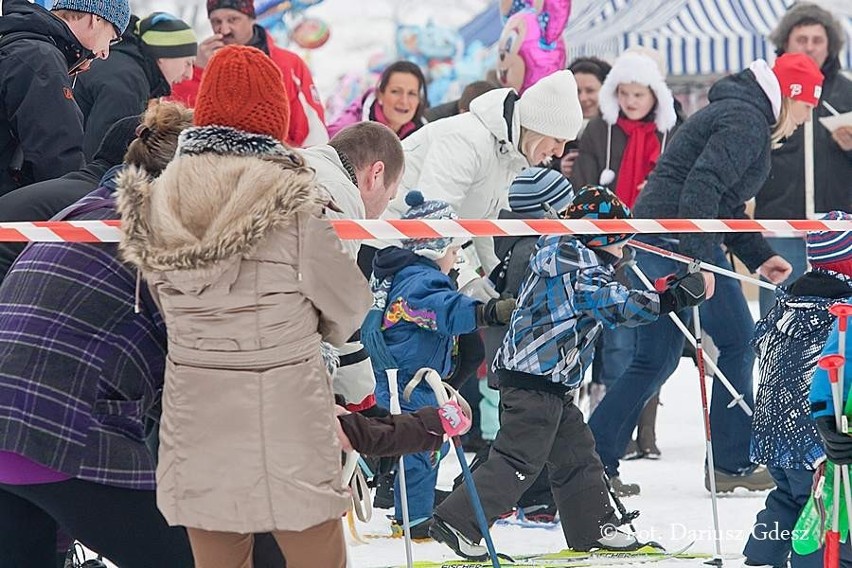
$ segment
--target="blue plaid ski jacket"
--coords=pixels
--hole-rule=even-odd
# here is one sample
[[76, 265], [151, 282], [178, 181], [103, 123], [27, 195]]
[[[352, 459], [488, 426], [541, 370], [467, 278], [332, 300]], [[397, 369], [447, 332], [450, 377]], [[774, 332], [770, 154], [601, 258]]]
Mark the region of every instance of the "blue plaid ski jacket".
[[613, 257], [604, 252], [596, 253], [573, 237], [544, 236], [539, 238], [530, 261], [530, 268], [519, 291], [518, 307], [514, 312], [501, 348], [497, 352], [493, 365], [494, 370], [503, 369], [546, 377], [552, 382], [571, 388], [578, 386], [593, 357], [595, 341], [603, 326], [613, 328], [620, 325], [635, 326], [653, 322], [660, 316], [659, 293], [628, 289], [614, 279]]

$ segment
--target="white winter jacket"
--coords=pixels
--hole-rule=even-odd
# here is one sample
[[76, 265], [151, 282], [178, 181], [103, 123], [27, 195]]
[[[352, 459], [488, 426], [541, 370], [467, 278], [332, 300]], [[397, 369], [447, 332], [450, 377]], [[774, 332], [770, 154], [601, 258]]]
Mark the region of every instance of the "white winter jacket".
[[[449, 203], [462, 219], [496, 219], [501, 209], [508, 209], [508, 187], [519, 172], [530, 165], [518, 148], [521, 130], [519, 113], [515, 112], [516, 93], [511, 89], [496, 89], [473, 99], [468, 113], [439, 120], [428, 124], [402, 141], [405, 154], [405, 172], [397, 197], [390, 204], [383, 218], [399, 218], [406, 211], [405, 194], [412, 189], [419, 189], [426, 199], [440, 199]], [[498, 263], [491, 238], [476, 239], [475, 246], [486, 274]]]
[[[364, 219], [366, 215], [365, 207], [361, 198], [359, 188], [352, 183], [335, 149], [327, 144], [306, 149], [300, 151], [308, 166], [315, 170], [317, 182], [325, 188], [341, 212], [326, 210], [326, 217], [330, 219]], [[344, 240], [342, 243], [352, 258], [356, 259], [361, 242], [356, 240]]]

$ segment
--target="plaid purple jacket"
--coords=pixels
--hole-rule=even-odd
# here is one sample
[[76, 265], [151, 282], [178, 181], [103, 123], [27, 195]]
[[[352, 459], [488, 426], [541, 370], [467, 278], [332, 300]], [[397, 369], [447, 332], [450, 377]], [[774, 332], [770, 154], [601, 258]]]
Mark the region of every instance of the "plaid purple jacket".
[[[22, 253], [0, 287], [0, 450], [11, 451], [73, 477], [106, 485], [151, 490], [155, 488], [155, 461], [144, 443], [146, 416], [158, 407], [163, 381], [167, 331], [154, 303], [143, 289], [142, 314], [134, 314], [135, 273], [118, 260], [116, 244], [35, 243]], [[112, 199], [114, 172], [107, 173], [101, 187], [79, 201], [65, 219], [118, 219]]]

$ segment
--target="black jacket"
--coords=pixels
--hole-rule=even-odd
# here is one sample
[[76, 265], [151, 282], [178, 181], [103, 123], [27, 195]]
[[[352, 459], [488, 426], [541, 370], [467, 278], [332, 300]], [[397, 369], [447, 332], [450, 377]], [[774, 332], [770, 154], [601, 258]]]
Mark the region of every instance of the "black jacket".
[[[59, 178], [44, 181], [21, 188], [0, 196], [0, 222], [23, 221], [41, 221], [48, 220], [67, 207], [97, 188], [103, 176], [112, 165], [105, 159], [95, 159], [80, 170], [70, 172]], [[4, 280], [13, 263], [25, 248], [25, 243], [9, 242], [0, 242], [0, 284]]]
[[[780, 148], [772, 152], [772, 168], [768, 179], [756, 197], [755, 217], [766, 219], [805, 219], [804, 131], [803, 127], [796, 130]], [[844, 152], [831, 136], [831, 132], [818, 121], [819, 117], [831, 116], [831, 112], [821, 103], [814, 111], [814, 198], [815, 213], [825, 213], [832, 210], [852, 211], [852, 151]], [[840, 113], [852, 111], [852, 82], [839, 72], [839, 62], [836, 57], [825, 63], [822, 68], [825, 78], [821, 100], [827, 102]]]
[[24, 0], [4, 0], [0, 20], [0, 126], [0, 195], [30, 183], [58, 177], [83, 166], [84, 160], [82, 150], [83, 121], [81, 112], [74, 99], [69, 69], [88, 54], [64, 22], [39, 6]]
[[75, 96], [84, 116], [84, 134], [83, 150], [87, 160], [92, 158], [109, 127], [118, 119], [143, 113], [150, 99], [170, 95], [170, 87], [158, 67], [155, 58], [148, 54], [143, 43], [135, 33], [137, 17], [133, 16], [119, 44], [112, 48], [108, 59], [95, 61], [89, 70], [79, 76], [75, 89]]
[[[770, 101], [757, 82], [752, 71], [747, 70], [719, 80], [709, 91], [710, 104], [687, 119], [662, 155], [646, 186], [637, 199], [633, 211], [635, 218], [656, 219], [676, 218], [685, 219], [715, 219], [746, 218], [745, 203], [755, 195], [767, 178], [770, 167], [770, 138], [775, 119]], [[759, 233], [711, 234], [679, 234], [679, 253], [702, 260], [709, 260], [714, 247], [724, 242], [752, 271], [775, 254]]]

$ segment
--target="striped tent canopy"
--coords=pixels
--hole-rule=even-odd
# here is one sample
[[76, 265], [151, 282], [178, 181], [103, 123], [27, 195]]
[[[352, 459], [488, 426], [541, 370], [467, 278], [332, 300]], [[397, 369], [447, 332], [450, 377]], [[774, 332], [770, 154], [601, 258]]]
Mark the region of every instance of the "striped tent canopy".
[[[565, 36], [568, 44], [569, 58], [594, 55], [611, 60], [630, 46], [643, 45], [658, 49], [665, 56], [670, 76], [723, 74], [741, 70], [757, 58], [774, 59], [774, 47], [767, 37], [794, 0], [574, 0], [574, 5]], [[829, 2], [822, 2], [828, 9], [834, 9], [846, 32], [846, 48], [840, 53], [842, 68], [852, 70], [852, 52], [849, 48], [852, 37], [852, 15], [847, 4], [845, 11]]]

